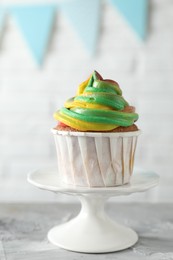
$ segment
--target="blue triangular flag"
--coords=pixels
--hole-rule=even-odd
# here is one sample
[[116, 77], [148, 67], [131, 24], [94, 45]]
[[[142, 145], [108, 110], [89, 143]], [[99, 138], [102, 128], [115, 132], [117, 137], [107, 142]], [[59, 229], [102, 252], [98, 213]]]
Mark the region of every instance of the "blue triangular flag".
[[75, 1], [61, 2], [60, 1], [59, 6], [62, 11], [69, 19], [75, 29], [81, 38], [89, 52], [92, 54], [94, 53], [96, 48], [99, 31], [100, 20], [101, 2], [100, 0], [73, 0]]
[[40, 65], [43, 61], [44, 57], [51, 34], [56, 7], [52, 5], [22, 5], [20, 6], [15, 6], [11, 8], [10, 9], [11, 13], [15, 19], [30, 49], [31, 50], [34, 57]]
[[109, 0], [109, 2], [113, 4], [125, 17], [126, 19], [140, 37], [140, 38], [145, 39], [147, 31], [147, 27], [148, 11], [148, 0]]

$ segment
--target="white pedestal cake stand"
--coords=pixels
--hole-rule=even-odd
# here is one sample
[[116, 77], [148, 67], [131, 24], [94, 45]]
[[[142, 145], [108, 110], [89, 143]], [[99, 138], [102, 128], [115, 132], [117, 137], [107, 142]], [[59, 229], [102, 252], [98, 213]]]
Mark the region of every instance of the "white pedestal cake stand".
[[58, 177], [57, 169], [43, 169], [41, 170], [36, 170], [28, 175], [28, 181], [32, 184], [39, 188], [51, 191], [57, 193], [63, 193], [71, 195], [76, 195], [80, 200], [82, 205], [80, 213], [74, 218], [68, 222], [52, 228], [48, 233], [48, 238], [51, 243], [68, 250], [87, 253], [102, 253], [122, 250], [130, 247], [136, 243], [138, 239], [136, 232], [129, 228], [119, 224], [110, 219], [104, 210], [104, 205], [106, 200], [111, 197], [123, 195], [128, 195], [132, 193], [144, 191], [158, 185], [159, 178], [157, 174], [150, 172], [145, 172], [141, 170], [135, 171], [130, 183], [126, 185], [106, 188], [90, 188], [76, 187], [62, 184]]

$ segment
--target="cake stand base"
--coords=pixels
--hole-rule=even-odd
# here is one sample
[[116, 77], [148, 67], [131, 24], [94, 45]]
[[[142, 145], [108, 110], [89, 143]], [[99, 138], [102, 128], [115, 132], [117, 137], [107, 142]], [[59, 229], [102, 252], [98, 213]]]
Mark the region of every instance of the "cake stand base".
[[159, 177], [157, 174], [140, 170], [135, 171], [130, 183], [122, 186], [97, 188], [72, 186], [63, 184], [59, 178], [56, 169], [41, 169], [30, 173], [28, 176], [28, 181], [32, 184], [39, 188], [57, 193], [63, 193], [76, 196], [80, 199], [82, 205], [81, 210], [77, 217], [74, 218], [68, 222], [55, 227], [50, 230], [48, 234], [48, 238], [51, 243], [65, 249], [78, 252], [89, 253], [104, 253], [122, 250], [130, 247], [136, 243], [138, 239], [136, 232], [129, 228], [114, 222], [114, 221], [109, 218], [104, 209], [105, 202], [111, 197], [126, 195], [129, 195], [136, 192], [141, 192], [147, 190], [156, 186], [159, 181]]
[[78, 252], [89, 253], [103, 253], [117, 251], [125, 249], [130, 247], [136, 243], [138, 239], [138, 235], [131, 229], [114, 222], [110, 219], [104, 210], [104, 198], [98, 197], [88, 196], [84, 196], [79, 198], [82, 203], [82, 207], [79, 215], [70, 221], [61, 225], [55, 227], [50, 230], [48, 234], [48, 238], [50, 242], [56, 245], [65, 249]]

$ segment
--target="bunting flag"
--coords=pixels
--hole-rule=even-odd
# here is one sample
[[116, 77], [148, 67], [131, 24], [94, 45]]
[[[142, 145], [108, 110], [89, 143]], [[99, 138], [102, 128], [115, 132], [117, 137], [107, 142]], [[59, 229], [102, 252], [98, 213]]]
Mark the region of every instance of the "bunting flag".
[[99, 0], [86, 0], [88, 1], [80, 0], [74, 0], [72, 1], [64, 1], [59, 3], [60, 10], [65, 14], [72, 24], [74, 28], [77, 32], [81, 38], [84, 44], [90, 53], [93, 54], [95, 51], [97, 44], [98, 37], [99, 33], [100, 17], [101, 9], [100, 11], [101, 5], [101, 1]]
[[[101, 10], [102, 0], [63, 0], [58, 2], [55, 4], [28, 4], [8, 5], [4, 6], [0, 5], [0, 36], [3, 28], [6, 13], [8, 10], [8, 14], [13, 16], [32, 54], [39, 65], [43, 62], [45, 56], [52, 30], [55, 14], [57, 9], [61, 11], [69, 20], [81, 39], [86, 48], [92, 55], [95, 52], [97, 45], [100, 27]], [[107, 0], [111, 5], [119, 10], [141, 39], [145, 39], [147, 32], [148, 10], [148, 0]]]
[[109, 0], [110, 3], [118, 9], [123, 14], [125, 18], [133, 28], [138, 35], [141, 39], [145, 39], [146, 37], [147, 32], [147, 28], [148, 8], [148, 0]]
[[40, 6], [34, 5], [21, 5], [19, 6], [15, 6], [10, 8], [10, 11], [12, 15], [15, 19], [26, 41], [26, 42], [38, 64], [41, 64], [43, 61], [45, 53], [47, 49], [48, 44], [51, 34], [53, 23], [55, 11], [56, 10], [54, 6], [50, 5], [38, 5]]

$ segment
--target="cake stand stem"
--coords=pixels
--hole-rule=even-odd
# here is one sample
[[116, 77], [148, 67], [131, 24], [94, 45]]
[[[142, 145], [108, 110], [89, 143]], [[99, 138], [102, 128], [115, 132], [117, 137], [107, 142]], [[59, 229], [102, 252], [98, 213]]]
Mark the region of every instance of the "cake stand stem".
[[91, 221], [96, 221], [96, 223], [97, 225], [99, 220], [99, 223], [103, 221], [104, 222], [107, 220], [108, 216], [107, 217], [104, 207], [105, 209], [105, 202], [107, 199], [107, 198], [100, 196], [86, 195], [88, 196], [78, 196], [80, 200], [82, 205], [81, 210], [78, 216], [79, 217], [85, 219], [85, 221], [89, 222], [90, 225], [91, 223]]
[[92, 194], [87, 195], [85, 194], [81, 194], [78, 196], [82, 205], [80, 213], [74, 218], [68, 222], [53, 228], [49, 231], [48, 236], [49, 241], [56, 245], [66, 249], [79, 252], [92, 253], [100, 253], [118, 251], [129, 247], [135, 244], [138, 239], [137, 233], [131, 229], [118, 224], [111, 220], [106, 213], [104, 208], [105, 202], [108, 198], [107, 196]]

